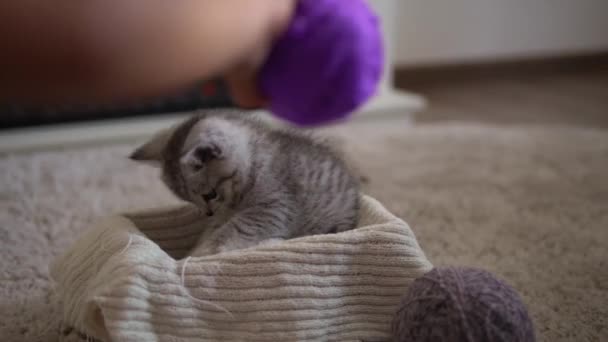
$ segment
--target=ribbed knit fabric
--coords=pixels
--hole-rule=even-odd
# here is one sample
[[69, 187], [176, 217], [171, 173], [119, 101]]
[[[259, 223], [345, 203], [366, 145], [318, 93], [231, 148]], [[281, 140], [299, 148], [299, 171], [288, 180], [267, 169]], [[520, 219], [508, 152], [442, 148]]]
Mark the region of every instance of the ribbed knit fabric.
[[197, 210], [187, 206], [108, 218], [83, 235], [65, 255], [54, 262], [51, 274], [56, 283], [56, 293], [63, 310], [63, 322], [101, 340], [118, 342], [129, 341], [236, 341], [385, 340], [390, 339], [390, 325], [401, 298], [414, 280], [432, 268], [407, 224], [391, 214], [372, 198], [363, 195], [360, 228], [339, 234], [310, 236], [218, 255], [190, 259], [184, 257], [197, 238], [203, 224]]

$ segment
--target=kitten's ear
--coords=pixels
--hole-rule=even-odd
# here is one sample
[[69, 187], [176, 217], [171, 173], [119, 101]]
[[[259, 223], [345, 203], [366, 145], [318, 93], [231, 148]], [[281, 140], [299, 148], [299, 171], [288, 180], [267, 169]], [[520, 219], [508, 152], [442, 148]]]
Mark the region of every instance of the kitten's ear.
[[154, 136], [147, 142], [138, 148], [131, 154], [129, 158], [136, 161], [144, 162], [149, 163], [153, 165], [159, 166], [162, 161], [162, 155], [165, 148], [171, 135], [173, 130], [169, 129], [161, 131]]

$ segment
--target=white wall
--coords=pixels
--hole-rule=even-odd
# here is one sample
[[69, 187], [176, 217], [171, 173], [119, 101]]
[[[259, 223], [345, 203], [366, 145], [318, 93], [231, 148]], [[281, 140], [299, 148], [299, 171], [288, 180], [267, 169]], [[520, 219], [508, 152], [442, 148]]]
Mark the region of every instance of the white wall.
[[547, 56], [565, 53], [575, 53], [593, 51], [608, 51], [608, 0], [398, 0], [397, 9], [397, 31], [395, 39], [395, 62], [400, 65], [443, 63], [502, 58], [536, 56]]
[[383, 79], [380, 86], [381, 90], [391, 89], [393, 81], [393, 61], [396, 56], [396, 52], [394, 44], [397, 31], [397, 12], [399, 0], [369, 0], [370, 5], [379, 17], [382, 28], [384, 39], [384, 43], [386, 51], [385, 56], [387, 66], [384, 70]]

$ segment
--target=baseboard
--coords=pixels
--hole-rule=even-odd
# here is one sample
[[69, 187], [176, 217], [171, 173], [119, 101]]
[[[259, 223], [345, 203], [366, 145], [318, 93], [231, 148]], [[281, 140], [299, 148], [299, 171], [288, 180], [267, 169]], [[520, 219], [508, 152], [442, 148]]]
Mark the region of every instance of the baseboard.
[[413, 120], [413, 115], [423, 110], [427, 105], [427, 101], [423, 96], [410, 92], [390, 89], [383, 92], [378, 96], [370, 100], [359, 112], [355, 114], [355, 118], [362, 119], [377, 119], [381, 117], [392, 117], [397, 116], [401, 117], [410, 116]]
[[[80, 123], [63, 124], [24, 128], [0, 131], [0, 153], [6, 153], [32, 151], [64, 148], [74, 146], [96, 145], [128, 141], [133, 141], [144, 138], [187, 117], [192, 112], [181, 112], [159, 115], [96, 121], [91, 121]], [[388, 117], [400, 117], [402, 122], [409, 122], [413, 121], [414, 114], [424, 108], [426, 104], [425, 99], [413, 93], [391, 90], [387, 90], [372, 99], [351, 117], [353, 121], [376, 120]], [[262, 111], [257, 113], [261, 115], [270, 116]]]
[[605, 69], [608, 64], [608, 51], [593, 53], [544, 57], [514, 58], [510, 59], [461, 63], [406, 66], [396, 67], [395, 83], [398, 88], [407, 89], [416, 89], [420, 86], [438, 83], [451, 83], [467, 81], [476, 81], [485, 79], [508, 78], [512, 77], [519, 78], [531, 76], [548, 75], [557, 73], [578, 72], [585, 70], [591, 71]]

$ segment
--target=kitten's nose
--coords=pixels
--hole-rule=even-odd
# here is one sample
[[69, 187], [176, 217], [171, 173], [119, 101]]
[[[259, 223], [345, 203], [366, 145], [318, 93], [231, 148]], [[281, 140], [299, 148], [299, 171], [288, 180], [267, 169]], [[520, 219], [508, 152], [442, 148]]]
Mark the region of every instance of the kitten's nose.
[[210, 210], [207, 210], [206, 214], [209, 218], [210, 217], [214, 215], [213, 211], [209, 209]]

